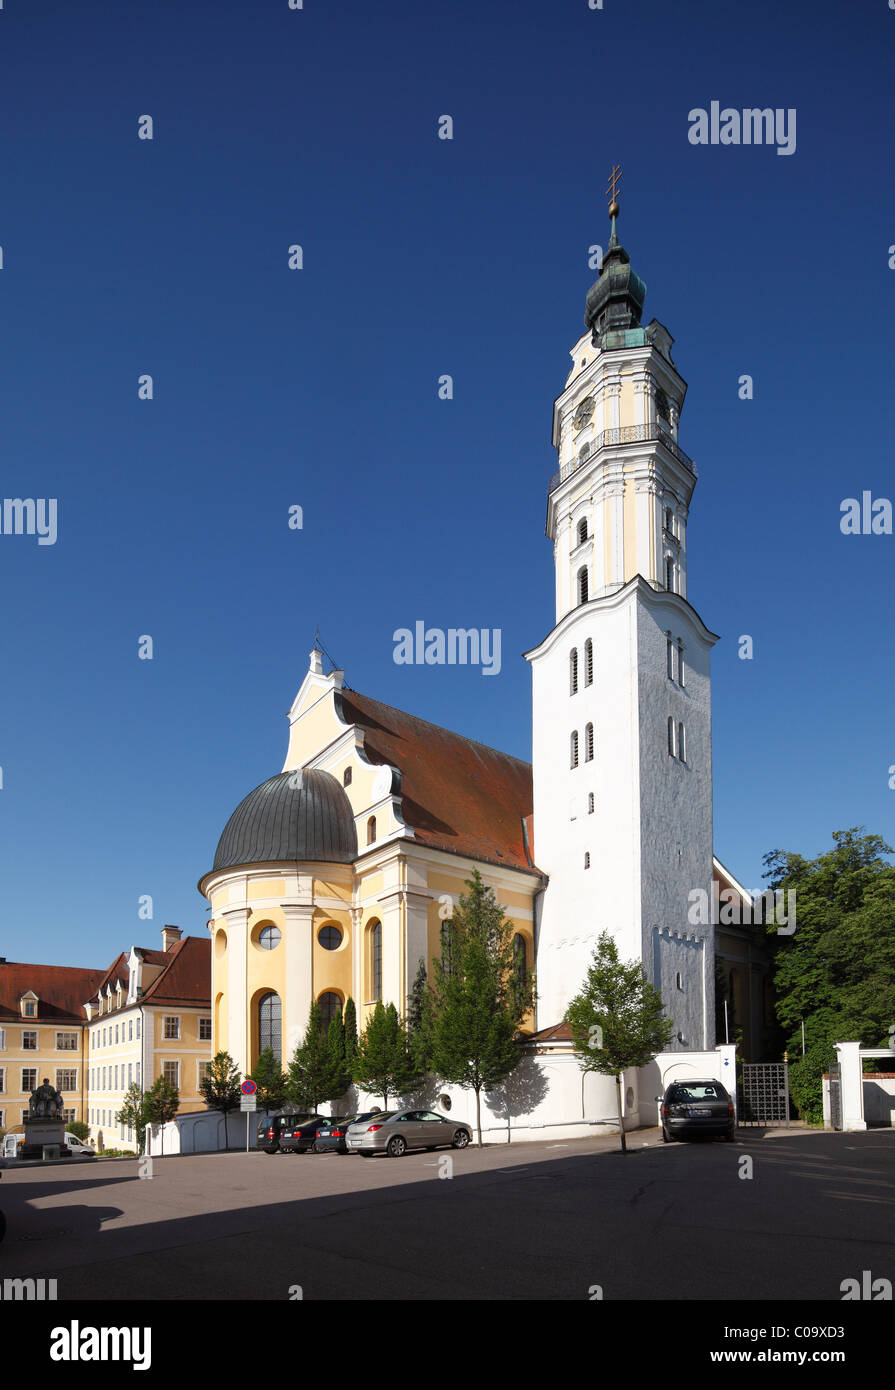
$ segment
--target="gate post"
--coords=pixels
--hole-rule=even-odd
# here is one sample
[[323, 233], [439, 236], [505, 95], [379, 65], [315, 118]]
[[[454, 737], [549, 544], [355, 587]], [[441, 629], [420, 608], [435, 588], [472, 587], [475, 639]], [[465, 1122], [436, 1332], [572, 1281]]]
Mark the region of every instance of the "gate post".
[[840, 1088], [841, 1128], [844, 1131], [864, 1131], [867, 1127], [863, 1114], [863, 1096], [861, 1050], [861, 1042], [844, 1042], [834, 1044], [839, 1060]]

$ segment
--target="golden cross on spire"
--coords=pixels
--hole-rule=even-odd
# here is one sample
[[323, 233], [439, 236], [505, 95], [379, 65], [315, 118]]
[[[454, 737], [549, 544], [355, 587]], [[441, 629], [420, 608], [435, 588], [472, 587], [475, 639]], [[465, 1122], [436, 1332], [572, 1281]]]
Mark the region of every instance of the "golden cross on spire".
[[622, 172], [621, 166], [614, 165], [611, 172], [609, 185], [605, 191], [607, 196], [611, 194], [609, 213], [610, 217], [614, 217], [618, 215], [618, 203], [617, 198], [618, 190], [618, 186]]

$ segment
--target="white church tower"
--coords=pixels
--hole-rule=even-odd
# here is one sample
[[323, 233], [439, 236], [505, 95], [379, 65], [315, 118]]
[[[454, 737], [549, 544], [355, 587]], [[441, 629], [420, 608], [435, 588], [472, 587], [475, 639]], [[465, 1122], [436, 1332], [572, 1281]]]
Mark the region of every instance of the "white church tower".
[[558, 1023], [583, 981], [600, 932], [613, 933], [622, 959], [641, 958], [647, 977], [660, 989], [676, 1032], [669, 1051], [714, 1047], [714, 929], [688, 920], [693, 889], [710, 893], [713, 873], [710, 650], [716, 640], [687, 599], [687, 524], [697, 469], [678, 444], [678, 424], [687, 387], [671, 358], [672, 337], [657, 320], [640, 327], [646, 285], [634, 272], [616, 234], [617, 202], [612, 198], [610, 243], [598, 278], [587, 295], [585, 321], [589, 331], [573, 346], [571, 373], [554, 407], [553, 434], [559, 467], [549, 486], [546, 529], [555, 551], [556, 626], [527, 657], [532, 666], [534, 858], [548, 877], [536, 942], [537, 1027]]

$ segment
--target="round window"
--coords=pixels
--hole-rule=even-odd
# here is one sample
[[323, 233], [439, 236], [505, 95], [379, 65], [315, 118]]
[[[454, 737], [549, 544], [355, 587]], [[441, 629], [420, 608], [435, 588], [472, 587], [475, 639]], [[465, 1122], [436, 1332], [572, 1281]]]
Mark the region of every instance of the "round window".
[[438, 1097], [438, 1102], [445, 1111], [450, 1111], [452, 1103], [451, 1098], [448, 1094], [444, 1093]]
[[281, 933], [279, 928], [275, 926], [266, 926], [261, 929], [258, 938], [258, 943], [264, 950], [272, 950], [277, 947], [281, 939]]
[[340, 928], [332, 924], [328, 924], [321, 928], [318, 934], [318, 940], [323, 948], [327, 950], [336, 950], [342, 942], [342, 932]]

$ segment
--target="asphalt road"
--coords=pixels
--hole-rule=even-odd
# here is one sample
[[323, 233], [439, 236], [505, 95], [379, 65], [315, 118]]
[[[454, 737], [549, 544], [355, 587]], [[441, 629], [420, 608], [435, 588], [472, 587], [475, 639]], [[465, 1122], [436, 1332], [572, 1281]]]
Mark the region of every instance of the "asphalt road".
[[[840, 1283], [865, 1271], [895, 1282], [895, 1130], [852, 1134], [741, 1131], [737, 1145], [715, 1142], [662, 1145], [656, 1130], [631, 1134], [627, 1157], [617, 1152], [618, 1139], [525, 1144], [408, 1155], [399, 1160], [345, 1156], [227, 1154], [155, 1160], [152, 1179], [138, 1178], [138, 1161], [84, 1162], [76, 1167], [3, 1171], [0, 1193], [9, 1228], [0, 1252], [3, 1276], [57, 1278], [57, 1299], [126, 1299], [578, 1300], [603, 1299], [841, 1300]], [[441, 1177], [449, 1158], [453, 1176]]]

